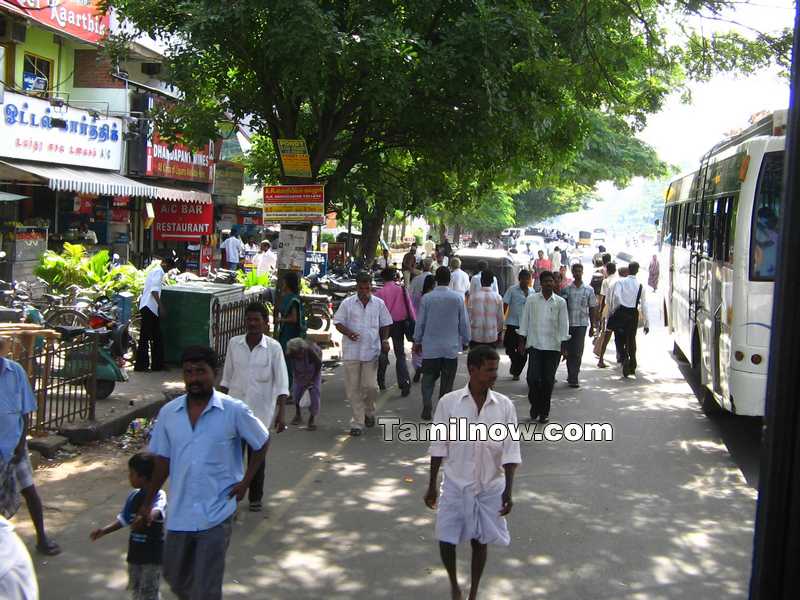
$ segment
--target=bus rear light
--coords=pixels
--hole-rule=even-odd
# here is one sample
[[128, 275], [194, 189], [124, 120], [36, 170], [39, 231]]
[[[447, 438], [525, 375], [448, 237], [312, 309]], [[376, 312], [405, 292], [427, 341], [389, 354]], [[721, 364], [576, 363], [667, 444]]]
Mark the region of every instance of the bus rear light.
[[741, 362], [744, 358], [745, 357], [744, 353], [740, 351], [736, 351], [734, 354], [734, 355], [736, 361]]
[[755, 354], [751, 356], [751, 361], [754, 365], [758, 365], [762, 363], [762, 359], [761, 355], [757, 354]]

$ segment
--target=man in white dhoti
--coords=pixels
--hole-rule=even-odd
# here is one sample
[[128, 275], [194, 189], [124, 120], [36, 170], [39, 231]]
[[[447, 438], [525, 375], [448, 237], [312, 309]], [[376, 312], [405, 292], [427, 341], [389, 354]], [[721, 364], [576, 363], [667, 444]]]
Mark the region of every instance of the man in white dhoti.
[[[472, 567], [469, 600], [476, 599], [481, 576], [487, 560], [488, 544], [509, 545], [510, 537], [505, 517], [512, 509], [512, 488], [514, 472], [521, 459], [519, 442], [506, 437], [504, 441], [434, 438], [437, 423], [446, 425], [448, 437], [452, 429], [468, 432], [470, 423], [517, 425], [516, 409], [508, 397], [490, 390], [497, 378], [499, 355], [492, 347], [480, 346], [469, 352], [467, 363], [470, 379], [467, 387], [444, 395], [439, 401], [433, 419], [430, 450], [431, 464], [430, 482], [424, 503], [431, 509], [437, 509], [436, 536], [440, 543], [440, 554], [450, 580], [452, 599], [463, 599], [456, 572], [456, 545], [469, 539], [472, 549]], [[439, 469], [444, 463], [444, 475], [440, 498], [437, 484]], [[467, 425], [454, 428], [449, 425], [462, 419]]]

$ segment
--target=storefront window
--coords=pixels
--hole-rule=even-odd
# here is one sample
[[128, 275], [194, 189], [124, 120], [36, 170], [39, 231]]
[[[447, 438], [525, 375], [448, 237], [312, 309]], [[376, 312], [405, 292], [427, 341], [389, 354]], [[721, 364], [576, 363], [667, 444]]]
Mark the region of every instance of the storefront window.
[[47, 93], [52, 87], [52, 81], [51, 77], [53, 70], [53, 63], [49, 60], [26, 52], [24, 56], [23, 73], [23, 89], [29, 91]]

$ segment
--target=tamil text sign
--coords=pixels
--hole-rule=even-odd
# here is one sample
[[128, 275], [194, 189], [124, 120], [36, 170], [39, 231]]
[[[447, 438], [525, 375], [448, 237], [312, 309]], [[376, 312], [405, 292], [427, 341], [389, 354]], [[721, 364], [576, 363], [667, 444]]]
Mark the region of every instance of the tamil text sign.
[[206, 183], [210, 182], [212, 160], [209, 145], [197, 150], [192, 151], [186, 146], [179, 143], [171, 145], [161, 139], [158, 132], [154, 132], [147, 144], [147, 167], [146, 172], [147, 176]]
[[[105, 118], [91, 115], [86, 111], [71, 107], [53, 108], [48, 101], [6, 91], [3, 99], [0, 126], [0, 156], [26, 160], [49, 162], [63, 165], [84, 166], [103, 169], [119, 170], [121, 166], [123, 142], [121, 136], [122, 121], [117, 118]], [[63, 126], [55, 127], [52, 121], [57, 118]]]
[[90, 43], [97, 44], [106, 36], [109, 28], [109, 15], [103, 13], [100, 7], [102, 0], [0, 0], [0, 7], [4, 5], [10, 7], [12, 12], [22, 13], [27, 17], [43, 25]]
[[325, 223], [324, 208], [324, 185], [282, 185], [280, 186], [265, 186], [264, 191], [264, 221], [270, 223], [302, 223], [321, 224]]
[[305, 231], [297, 230], [282, 229], [279, 233], [278, 241], [277, 264], [277, 269], [282, 270], [303, 271], [305, 263], [306, 253], [306, 245], [307, 235]]
[[168, 241], [199, 242], [202, 235], [211, 235], [213, 226], [213, 203], [196, 203], [175, 201], [157, 200], [155, 209], [154, 236], [155, 241]]
[[304, 177], [308, 178], [312, 177], [309, 157], [305, 141], [301, 139], [300, 140], [278, 139], [279, 152], [283, 167], [284, 175], [288, 177]]

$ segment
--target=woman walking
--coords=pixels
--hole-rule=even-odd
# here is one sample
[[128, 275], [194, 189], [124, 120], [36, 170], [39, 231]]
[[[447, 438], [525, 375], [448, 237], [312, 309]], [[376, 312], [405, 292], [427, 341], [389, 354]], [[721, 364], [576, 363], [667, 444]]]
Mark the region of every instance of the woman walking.
[[292, 424], [297, 425], [302, 424], [302, 418], [300, 402], [304, 392], [308, 391], [310, 400], [309, 407], [309, 418], [307, 428], [311, 431], [316, 430], [315, 419], [319, 413], [320, 405], [322, 354], [321, 349], [314, 343], [302, 338], [292, 338], [287, 344], [287, 350], [286, 354], [290, 367], [289, 371], [292, 375], [293, 380], [291, 388], [293, 400], [297, 409]]
[[[288, 341], [294, 338], [306, 338], [306, 327], [303, 306], [299, 294], [299, 278], [296, 272], [287, 272], [282, 279], [281, 290], [281, 300], [276, 321], [279, 326], [278, 340], [286, 356]], [[292, 384], [292, 370], [287, 357], [287, 367], [289, 371], [289, 383], [290, 389]]]

